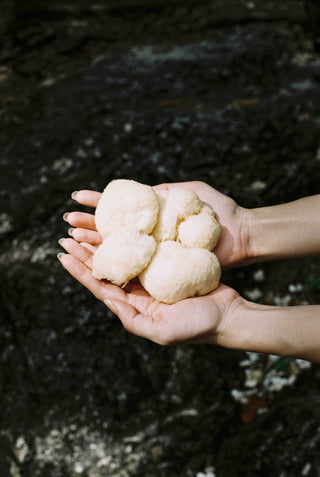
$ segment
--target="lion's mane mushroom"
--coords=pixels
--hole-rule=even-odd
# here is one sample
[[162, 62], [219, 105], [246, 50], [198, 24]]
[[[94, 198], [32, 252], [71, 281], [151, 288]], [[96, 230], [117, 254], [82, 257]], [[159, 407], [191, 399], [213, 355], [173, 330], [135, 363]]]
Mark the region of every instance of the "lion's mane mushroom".
[[221, 229], [216, 219], [212, 210], [209, 206], [204, 205], [199, 213], [195, 215], [191, 215], [181, 222], [178, 229], [178, 241], [186, 247], [194, 247], [203, 248], [212, 251], [217, 244], [221, 233]]
[[159, 244], [155, 253], [150, 263], [138, 277], [143, 287], [148, 291], [150, 295], [162, 302], [171, 304], [191, 296], [198, 295], [205, 295], [217, 287], [219, 283], [221, 272], [219, 261], [215, 255], [207, 250], [202, 248], [187, 248], [175, 241], [166, 241]]
[[156, 299], [165, 303], [171, 304], [188, 297], [206, 294], [218, 287], [221, 273], [219, 261], [212, 251], [219, 239], [221, 230], [212, 210], [209, 206], [203, 203], [193, 191], [179, 187], [155, 192], [152, 187], [130, 180], [121, 179], [112, 181], [105, 189], [99, 201], [95, 215], [96, 227], [104, 239], [93, 256], [93, 276], [99, 279], [106, 279], [118, 285], [124, 286], [129, 280], [138, 276], [143, 287]]
[[153, 237], [133, 229], [128, 229], [122, 228], [108, 235], [104, 240], [95, 253], [93, 259], [93, 276], [99, 279], [106, 278], [116, 285], [124, 286], [133, 278], [139, 275], [141, 271], [147, 267], [156, 248], [156, 243]]
[[153, 236], [158, 243], [166, 240], [176, 240], [178, 232], [178, 226], [180, 222], [190, 215], [198, 213], [201, 208], [201, 202], [197, 195], [193, 191], [179, 187], [171, 189], [166, 195], [160, 193], [159, 201], [160, 205], [160, 212], [158, 221], [153, 232]]
[[127, 228], [134, 228], [140, 232], [151, 233], [158, 220], [159, 208], [159, 203], [156, 195], [151, 186], [141, 184], [132, 180], [119, 179], [110, 182], [103, 192], [96, 209], [95, 217], [95, 221], [97, 229], [103, 238], [122, 227]]

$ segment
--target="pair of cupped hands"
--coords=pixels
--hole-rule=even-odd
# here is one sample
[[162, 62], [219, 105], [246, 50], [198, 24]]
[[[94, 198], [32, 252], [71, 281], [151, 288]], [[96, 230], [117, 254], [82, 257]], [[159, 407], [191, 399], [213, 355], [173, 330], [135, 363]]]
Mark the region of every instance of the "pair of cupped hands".
[[[221, 283], [217, 289], [205, 296], [189, 298], [170, 305], [161, 303], [153, 298], [136, 282], [131, 282], [123, 289], [104, 280], [95, 279], [92, 275], [93, 254], [102, 239], [95, 226], [94, 214], [75, 211], [64, 214], [64, 219], [73, 227], [68, 231], [72, 238], [59, 239], [59, 243], [67, 253], [57, 255], [66, 270], [117, 315], [126, 329], [130, 332], [163, 345], [169, 345], [181, 343], [205, 343], [233, 347], [228, 341], [228, 336], [232, 336], [232, 327], [237, 325], [234, 322], [235, 310], [246, 302], [235, 290]], [[250, 255], [249, 247], [250, 243], [247, 210], [237, 205], [235, 201], [203, 182], [185, 182], [156, 185], [154, 190], [168, 189], [179, 186], [190, 189], [196, 193], [202, 201], [212, 207], [220, 224], [222, 232], [217, 246], [214, 251], [220, 262], [222, 269], [246, 264]], [[80, 204], [94, 208], [97, 206], [101, 193], [88, 190], [82, 190], [73, 193], [71, 197]]]

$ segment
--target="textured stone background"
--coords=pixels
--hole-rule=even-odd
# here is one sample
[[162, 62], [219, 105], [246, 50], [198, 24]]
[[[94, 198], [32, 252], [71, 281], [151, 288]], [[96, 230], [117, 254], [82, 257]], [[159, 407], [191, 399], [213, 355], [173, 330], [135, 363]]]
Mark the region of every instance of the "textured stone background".
[[[2, 1], [0, 23], [0, 263], [1, 297], [0, 324], [0, 470], [1, 476], [167, 477], [320, 476], [320, 366], [298, 361], [230, 351], [207, 346], [163, 348], [126, 333], [112, 314], [63, 271], [56, 258], [58, 238], [67, 234], [61, 214], [76, 208], [69, 193], [82, 187], [100, 190], [113, 178], [124, 177], [151, 184], [170, 181], [203, 180], [250, 208], [271, 205], [320, 192], [320, 80], [319, 6], [313, 1], [202, 1], [160, 1], [124, 0], [120, 2]], [[261, 303], [285, 305], [319, 303], [319, 259], [256, 265], [223, 273], [223, 280], [245, 296]]]

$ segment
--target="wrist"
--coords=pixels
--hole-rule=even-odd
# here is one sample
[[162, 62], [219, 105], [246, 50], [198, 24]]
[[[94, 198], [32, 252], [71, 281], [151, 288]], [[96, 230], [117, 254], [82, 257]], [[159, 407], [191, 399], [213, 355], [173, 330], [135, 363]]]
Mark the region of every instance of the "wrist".
[[216, 344], [223, 347], [238, 350], [246, 350], [248, 342], [246, 326], [244, 322], [246, 314], [249, 308], [248, 305], [249, 302], [239, 295], [231, 302], [231, 304], [221, 312], [222, 319], [214, 335], [214, 340], [210, 344]]
[[[282, 315], [281, 307], [268, 306], [254, 303], [247, 300], [238, 295], [223, 314], [223, 319], [218, 329], [216, 344], [231, 349], [256, 352], [272, 354], [289, 355], [295, 352], [286, 341], [285, 337], [287, 336], [286, 328], [289, 323], [286, 323], [286, 319], [280, 320], [278, 314]], [[286, 312], [283, 306], [282, 310]]]
[[235, 265], [246, 266], [254, 261], [254, 257], [256, 252], [254, 248], [253, 225], [255, 218], [255, 214], [249, 209], [242, 207], [238, 206], [236, 213], [239, 221], [240, 243], [239, 259]]
[[276, 237], [275, 230], [276, 224], [274, 224], [273, 219], [272, 207], [264, 207], [266, 208], [246, 209], [244, 213], [245, 217], [245, 223], [243, 235], [244, 235], [244, 249], [245, 255], [244, 264], [247, 265], [266, 260], [276, 259], [278, 248], [276, 241]]
[[286, 356], [320, 362], [320, 334], [319, 327], [320, 305], [310, 305], [283, 307], [269, 306], [253, 303], [239, 296], [230, 307], [225, 318], [223, 326], [218, 337], [217, 344], [228, 348], [282, 356]]
[[286, 331], [283, 327], [277, 316], [277, 312], [282, 308], [269, 306], [259, 304], [243, 299], [241, 304], [236, 311], [235, 319], [238, 328], [233, 330], [239, 334], [239, 342], [242, 350], [261, 353], [281, 355], [288, 355], [288, 343], [285, 343], [284, 337], [286, 336]]

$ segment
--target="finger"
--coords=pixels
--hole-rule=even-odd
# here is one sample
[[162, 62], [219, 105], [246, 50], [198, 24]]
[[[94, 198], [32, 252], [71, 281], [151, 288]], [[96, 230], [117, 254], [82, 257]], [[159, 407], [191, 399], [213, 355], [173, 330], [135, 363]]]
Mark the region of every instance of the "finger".
[[60, 238], [59, 243], [68, 253], [76, 258], [83, 263], [92, 270], [93, 254], [86, 248], [84, 247], [74, 240], [70, 238], [64, 238], [66, 239], [61, 239]]
[[67, 222], [74, 227], [84, 228], [87, 229], [92, 230], [96, 230], [94, 215], [92, 214], [81, 212], [76, 211], [74, 212], [68, 212], [64, 214], [63, 219]]
[[94, 254], [98, 247], [94, 246], [91, 244], [85, 242], [81, 242], [81, 246], [85, 247], [86, 248], [93, 254]]
[[86, 206], [92, 207], [96, 207], [101, 196], [101, 193], [99, 192], [94, 191], [90, 190], [82, 190], [72, 193], [72, 198], [79, 203]]
[[84, 242], [89, 243], [93, 245], [98, 245], [102, 243], [102, 239], [101, 235], [97, 232], [92, 230], [90, 230], [83, 228], [75, 228], [73, 229], [69, 229], [68, 233], [78, 242]]
[[135, 284], [138, 286], [133, 286], [128, 293], [127, 298], [128, 303], [138, 310], [143, 314], [156, 318], [162, 315], [168, 305], [159, 302], [150, 296], [150, 294], [139, 284]]
[[126, 300], [126, 293], [120, 288], [116, 286], [97, 279], [93, 277], [90, 269], [83, 263], [73, 256], [69, 254], [64, 254], [59, 257], [60, 262], [69, 273], [92, 293], [98, 299], [102, 301], [108, 299], [112, 300], [115, 299], [122, 300]]
[[158, 342], [156, 336], [154, 332], [154, 321], [152, 317], [141, 313], [133, 306], [127, 302], [116, 299], [111, 300], [105, 300], [106, 306], [118, 316], [122, 323], [124, 327], [127, 331], [136, 335], [142, 337], [149, 339], [152, 341]]

